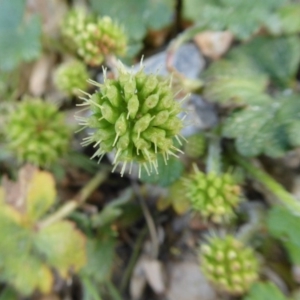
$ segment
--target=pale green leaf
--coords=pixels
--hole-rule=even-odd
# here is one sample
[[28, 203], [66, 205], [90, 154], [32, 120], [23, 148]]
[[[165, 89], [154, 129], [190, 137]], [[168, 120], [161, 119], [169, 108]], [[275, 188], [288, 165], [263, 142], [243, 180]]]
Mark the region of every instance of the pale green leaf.
[[0, 269], [6, 262], [7, 258], [12, 257], [19, 257], [20, 253], [24, 252], [30, 245], [31, 238], [31, 234], [29, 230], [20, 226], [17, 221], [4, 211], [3, 212], [3, 207], [1, 207], [0, 216]]
[[258, 282], [260, 283], [255, 283], [250, 290], [249, 295], [248, 295], [243, 299], [246, 300], [271, 300], [269, 299], [276, 300], [288, 300], [288, 298], [284, 296], [280, 290], [272, 283], [270, 282], [264, 283]]
[[40, 37], [41, 33], [41, 26], [39, 18], [35, 16], [25, 20], [24, 12], [25, 4], [25, 0], [0, 0], [0, 52], [1, 50], [0, 59], [0, 69], [5, 70], [11, 70], [23, 61], [29, 61], [36, 58], [40, 55], [41, 49]]
[[260, 103], [266, 100], [262, 98], [262, 93], [266, 88], [268, 81], [268, 77], [258, 70], [254, 65], [254, 64], [246, 60], [237, 62], [228, 60], [221, 60], [212, 64], [203, 75], [205, 83], [204, 90], [204, 96], [207, 100], [221, 103], [222, 104], [229, 104], [233, 103], [238, 104], [251, 104]]
[[53, 282], [53, 276], [49, 268], [44, 265], [40, 260], [33, 256], [29, 254], [30, 249], [25, 249], [28, 251], [21, 253], [17, 256], [8, 258], [6, 260], [5, 265], [2, 271], [3, 272], [2, 276], [9, 282], [19, 291], [24, 295], [30, 295], [37, 289], [44, 293], [49, 293], [51, 290]]
[[46, 262], [58, 270], [62, 276], [66, 276], [71, 268], [76, 271], [80, 270], [86, 264], [86, 258], [85, 239], [82, 233], [75, 228], [74, 224], [68, 221], [59, 221], [44, 228], [37, 233], [34, 241], [36, 249], [45, 257]]
[[284, 155], [288, 150], [292, 149], [296, 142], [291, 134], [289, 133], [293, 124], [298, 123], [300, 118], [299, 112], [300, 110], [300, 103], [298, 95], [292, 95], [290, 96], [281, 96], [269, 103], [263, 103], [260, 105], [253, 105], [233, 113], [225, 121], [223, 129], [223, 136], [231, 138], [236, 138], [235, 143], [238, 151], [245, 156], [256, 156], [261, 154], [265, 154], [272, 157], [276, 157]]
[[0, 260], [1, 278], [15, 287], [22, 295], [30, 295], [34, 290], [38, 289], [43, 292], [49, 292], [51, 288], [53, 279], [50, 270], [40, 261], [38, 257], [32, 255], [32, 250], [33, 232], [21, 224], [18, 224], [14, 218], [10, 218], [10, 215], [4, 214], [2, 210], [0, 213]]
[[187, 195], [187, 192], [186, 187], [183, 180], [180, 179], [176, 181], [168, 188], [168, 193], [164, 196], [160, 197], [157, 202], [157, 208], [162, 211], [166, 209], [170, 206], [171, 206], [178, 215], [181, 215], [187, 212], [190, 208], [190, 202], [186, 195]]
[[36, 171], [33, 176], [29, 184], [27, 193], [26, 202], [26, 213], [30, 219], [36, 221], [45, 214], [50, 207], [54, 204], [56, 197], [55, 181], [51, 173], [44, 171]]
[[279, 11], [279, 16], [281, 23], [282, 31], [285, 33], [298, 33], [300, 30], [300, 3], [293, 3], [282, 7]]

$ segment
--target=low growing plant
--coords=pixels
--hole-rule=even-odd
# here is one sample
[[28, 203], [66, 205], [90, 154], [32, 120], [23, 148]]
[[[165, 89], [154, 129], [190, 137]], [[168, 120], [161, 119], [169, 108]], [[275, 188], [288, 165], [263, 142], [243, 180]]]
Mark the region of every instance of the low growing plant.
[[5, 125], [5, 131], [7, 144], [7, 148], [15, 155], [20, 162], [27, 162], [42, 167], [49, 167], [51, 164], [56, 162], [68, 152], [71, 135], [71, 130], [65, 123], [65, 118], [63, 113], [58, 111], [58, 107], [52, 103], [46, 102], [38, 98], [27, 98], [16, 104], [15, 108], [7, 117], [7, 121]]

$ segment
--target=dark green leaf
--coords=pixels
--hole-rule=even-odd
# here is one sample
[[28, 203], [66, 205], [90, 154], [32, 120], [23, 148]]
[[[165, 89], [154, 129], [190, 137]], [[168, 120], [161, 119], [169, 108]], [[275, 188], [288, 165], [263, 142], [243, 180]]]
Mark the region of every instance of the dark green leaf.
[[277, 84], [283, 86], [287, 86], [291, 84], [298, 69], [300, 60], [300, 42], [299, 38], [295, 36], [289, 37], [278, 37], [274, 38], [270, 37], [257, 37], [250, 42], [237, 48], [230, 52], [229, 57], [235, 61], [241, 59], [251, 59], [254, 66], [266, 74]]
[[97, 13], [101, 15], [107, 15], [123, 24], [130, 39], [137, 41], [142, 40], [146, 34], [148, 29], [158, 30], [168, 25], [172, 22], [172, 17], [175, 1], [173, 0], [138, 0], [140, 1], [132, 0], [113, 0], [115, 1], [107, 0], [91, 0], [92, 9]]
[[0, 300], [18, 300], [18, 296], [16, 292], [11, 288], [10, 287], [7, 287], [1, 292], [0, 296]]
[[271, 300], [269, 299], [276, 300], [289, 300], [282, 293], [273, 283], [269, 282], [265, 283], [255, 283], [252, 287], [248, 296], [245, 297], [244, 300]]
[[86, 277], [88, 277], [97, 282], [98, 284], [103, 282], [110, 278], [113, 263], [114, 263], [115, 252], [114, 250], [116, 241], [114, 237], [110, 236], [105, 236], [100, 239], [89, 239], [87, 242], [87, 262], [86, 266], [82, 269], [81, 274]]
[[99, 291], [98, 284], [96, 284], [87, 276], [85, 276], [81, 275], [80, 278], [82, 283], [83, 291], [83, 300], [102, 300], [101, 295], [100, 297]]
[[295, 215], [287, 209], [279, 206], [275, 206], [269, 211], [267, 219], [267, 224], [270, 232], [273, 236], [282, 240], [291, 242], [299, 247], [300, 251], [300, 234], [299, 236], [300, 228], [300, 216]]
[[269, 0], [265, 1], [255, 0], [250, 1], [230, 0], [225, 1], [223, 0], [184, 0], [183, 5], [183, 13], [185, 18], [197, 22], [203, 22], [209, 30], [229, 30], [238, 38], [243, 40], [247, 39], [264, 25], [267, 25], [271, 31], [277, 32], [280, 27], [280, 22], [275, 14], [277, 8], [281, 6], [281, 4], [285, 2], [284, 0]]
[[289, 210], [283, 207], [273, 207], [268, 215], [267, 222], [270, 233], [275, 237], [281, 240], [287, 251], [291, 260], [295, 264], [300, 265], [300, 239], [299, 235], [300, 225], [300, 216], [295, 215]]
[[164, 187], [170, 185], [178, 179], [179, 179], [184, 169], [183, 163], [178, 159], [171, 156], [167, 162], [167, 164], [165, 164], [164, 160], [161, 154], [158, 157], [158, 175], [154, 172], [150, 175], [149, 176], [143, 167], [141, 174], [141, 181], [145, 182], [146, 183], [156, 184]]

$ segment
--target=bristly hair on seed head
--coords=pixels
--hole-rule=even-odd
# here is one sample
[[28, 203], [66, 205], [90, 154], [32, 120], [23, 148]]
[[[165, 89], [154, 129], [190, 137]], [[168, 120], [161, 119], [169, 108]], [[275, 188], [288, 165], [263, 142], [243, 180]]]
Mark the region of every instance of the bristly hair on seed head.
[[183, 122], [177, 115], [183, 111], [179, 102], [175, 101], [173, 92], [170, 83], [170, 79], [163, 80], [157, 75], [151, 74], [149, 75], [144, 72], [142, 64], [139, 71], [135, 74], [127, 70], [120, 61], [118, 64], [118, 78], [114, 79], [109, 79], [105, 76], [103, 84], [96, 83], [91, 81], [89, 82], [101, 88], [93, 94], [83, 99], [84, 103], [79, 105], [88, 107], [91, 113], [87, 118], [77, 117], [80, 125], [93, 129], [93, 131], [88, 137], [84, 138], [82, 145], [85, 146], [91, 144], [97, 149], [92, 157], [98, 157], [100, 161], [103, 156], [109, 152], [114, 151], [113, 172], [122, 163], [121, 176], [123, 176], [129, 163], [129, 173], [133, 163], [138, 163], [139, 167], [139, 177], [143, 166], [149, 176], [153, 171], [158, 172], [157, 154], [162, 154], [166, 165], [170, 155], [178, 157], [176, 153], [182, 151], [173, 145], [173, 138], [176, 138], [181, 144], [180, 137], [180, 132], [183, 127]]

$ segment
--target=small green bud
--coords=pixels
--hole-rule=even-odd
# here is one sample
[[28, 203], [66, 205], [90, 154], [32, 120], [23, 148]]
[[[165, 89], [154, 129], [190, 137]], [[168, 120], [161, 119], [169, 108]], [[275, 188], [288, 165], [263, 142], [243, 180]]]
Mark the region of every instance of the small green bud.
[[33, 99], [29, 98], [20, 102], [8, 118], [8, 121], [5, 129], [7, 140], [7, 146], [17, 157], [22, 162], [28, 162], [41, 167], [46, 167], [55, 162], [60, 158], [65, 155], [68, 149], [71, 136], [71, 132], [67, 126], [66, 126], [63, 113], [59, 112], [56, 106], [50, 103], [44, 102], [40, 99]]
[[[219, 289], [233, 295], [241, 295], [246, 293], [254, 282], [259, 278], [259, 262], [254, 252], [251, 248], [246, 246], [240, 241], [230, 235], [228, 235], [223, 238], [215, 236], [210, 238], [208, 243], [201, 246], [199, 258], [204, 275]], [[247, 266], [244, 265], [247, 261]]]
[[241, 192], [240, 188], [229, 174], [218, 175], [214, 173], [205, 174], [197, 170], [194, 174], [190, 175], [186, 181], [187, 191], [187, 196], [190, 200], [193, 209], [201, 214], [205, 218], [210, 218], [214, 223], [219, 223], [230, 220], [234, 215], [234, 209], [237, 207], [241, 200]]
[[82, 10], [76, 9], [78, 10], [72, 10], [67, 14], [61, 27], [63, 36], [64, 36], [68, 44], [70, 44], [73, 49], [77, 51], [78, 55], [82, 57], [87, 64], [92, 65], [98, 65], [102, 63], [107, 55], [113, 54], [122, 56], [126, 53], [127, 39], [122, 28], [112, 21], [110, 17], [97, 18], [87, 14]]
[[[169, 155], [177, 155], [173, 152], [178, 150], [173, 144], [173, 138], [178, 135], [183, 127], [183, 124], [177, 115], [177, 104], [174, 100], [171, 88], [165, 89], [162, 94], [157, 83], [159, 79], [154, 75], [146, 75], [141, 70], [135, 75], [127, 71], [120, 63], [119, 70], [120, 77], [114, 80], [105, 79], [100, 91], [96, 92], [87, 99], [85, 104], [91, 108], [92, 114], [84, 120], [80, 119], [80, 124], [95, 129], [93, 134], [89, 137], [85, 139], [84, 145], [92, 144], [99, 147], [94, 156], [102, 157], [110, 149], [115, 149], [115, 157], [114, 164], [122, 163], [125, 165], [121, 174], [123, 174], [127, 163], [135, 162], [139, 163], [139, 174], [142, 166], [149, 172], [157, 169], [157, 155], [162, 154], [167, 161]], [[166, 97], [169, 99], [168, 108], [159, 109], [160, 101]], [[108, 146], [107, 139], [113, 142], [109, 148]], [[105, 149], [101, 146], [104, 140], [106, 143]], [[165, 131], [166, 123], [169, 130]], [[164, 82], [164, 87], [170, 85]]]
[[79, 61], [74, 60], [61, 64], [57, 69], [54, 74], [54, 83], [57, 88], [62, 92], [68, 96], [75, 95], [79, 95], [81, 90], [86, 91], [88, 87], [87, 81], [89, 77], [85, 64]]
[[163, 124], [167, 121], [169, 117], [169, 113], [168, 110], [161, 110], [163, 111], [159, 111], [152, 122], [152, 125], [155, 126], [159, 126]]

